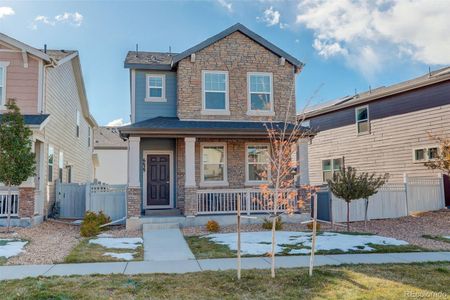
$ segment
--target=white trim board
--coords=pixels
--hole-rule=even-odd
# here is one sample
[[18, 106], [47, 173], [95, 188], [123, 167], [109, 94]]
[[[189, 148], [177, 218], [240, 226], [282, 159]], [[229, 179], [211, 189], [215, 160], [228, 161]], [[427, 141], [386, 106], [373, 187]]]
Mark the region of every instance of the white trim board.
[[[143, 193], [142, 200], [144, 209], [153, 209], [170, 208], [174, 208], [174, 154], [172, 150], [143, 150], [143, 158], [146, 164], [144, 170], [142, 179], [143, 183]], [[170, 179], [169, 187], [170, 191], [169, 192], [169, 199], [170, 197], [169, 205], [147, 205], [147, 165], [147, 155], [169, 155], [169, 168], [170, 172], [169, 181]]]

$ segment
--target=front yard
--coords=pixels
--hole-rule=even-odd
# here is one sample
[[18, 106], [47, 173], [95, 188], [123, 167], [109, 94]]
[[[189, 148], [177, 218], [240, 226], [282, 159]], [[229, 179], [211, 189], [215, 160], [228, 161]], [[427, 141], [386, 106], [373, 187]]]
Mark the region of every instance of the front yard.
[[275, 279], [270, 279], [270, 270], [253, 270], [243, 271], [241, 281], [237, 281], [235, 271], [190, 273], [179, 275], [156, 274], [131, 276], [121, 275], [100, 276], [33, 278], [0, 282], [0, 299], [127, 299], [275, 299], [376, 299], [433, 298], [448, 299], [450, 292], [448, 281], [450, 274], [450, 263], [429, 263], [431, 264], [359, 265], [336, 267], [320, 267], [316, 269], [313, 277], [309, 278], [307, 269], [279, 269]]

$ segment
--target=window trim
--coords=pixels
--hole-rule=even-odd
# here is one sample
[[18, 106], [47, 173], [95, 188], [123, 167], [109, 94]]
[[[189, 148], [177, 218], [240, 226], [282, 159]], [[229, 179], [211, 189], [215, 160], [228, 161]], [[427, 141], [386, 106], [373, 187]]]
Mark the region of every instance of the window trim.
[[64, 155], [63, 151], [60, 150], [59, 152], [58, 161], [58, 178], [61, 183], [63, 182], [64, 166]]
[[[371, 133], [370, 118], [370, 114], [369, 105], [365, 105], [361, 106], [355, 107], [355, 119], [356, 129], [357, 135], [364, 135], [369, 134]], [[363, 132], [359, 132], [359, 123], [362, 122], [366, 121], [367, 120], [362, 120], [358, 121], [358, 110], [362, 109], [365, 108], [367, 109], [367, 114], [368, 130]]]
[[[228, 71], [212, 70], [202, 70], [202, 75], [201, 73], [202, 78], [201, 82], [202, 98], [202, 107], [201, 114], [204, 115], [230, 115], [229, 102], [229, 76]], [[225, 108], [223, 109], [207, 109], [206, 106], [206, 95], [205, 82], [206, 84], [205, 75], [208, 74], [224, 74], [225, 76]]]
[[3, 82], [1, 83], [0, 84], [2, 87], [2, 93], [0, 96], [0, 109], [4, 109], [4, 107], [6, 103], [6, 99], [7, 81], [7, 68], [10, 64], [10, 62], [8, 61], [0, 61], [0, 67], [4, 68], [3, 69], [3, 74], [2, 79], [3, 77]]
[[331, 172], [334, 173], [334, 160], [339, 159], [341, 160], [341, 164], [342, 168], [345, 168], [344, 161], [345, 156], [334, 156], [336, 157], [324, 158], [326, 159], [321, 159], [321, 174], [322, 178], [321, 179], [323, 184], [327, 184], [327, 181], [324, 180], [323, 172], [324, 174], [323, 166], [323, 162], [326, 160], [330, 160], [331, 162]]
[[270, 155], [271, 148], [269, 143], [262, 143], [255, 142], [257, 143], [245, 143], [245, 185], [248, 186], [253, 186], [255, 185], [269, 183], [271, 178], [271, 163], [269, 158], [268, 166], [269, 165], [268, 169], [267, 180], [250, 180], [249, 177], [249, 170], [248, 165], [249, 167], [248, 154], [248, 148], [252, 146], [266, 146], [268, 150]]
[[[166, 75], [164, 74], [147, 73], [146, 76], [146, 96], [144, 100], [146, 102], [157, 102], [155, 103], [162, 102], [167, 102], [166, 95]], [[150, 94], [150, 78], [160, 78], [162, 82], [161, 90], [162, 89], [161, 97], [151, 97]], [[160, 88], [158, 87], [153, 87], [156, 88]]]
[[[227, 143], [225, 142], [201, 142], [200, 145], [200, 185], [201, 187], [222, 186], [227, 186], [229, 185], [228, 181], [227, 162]], [[204, 178], [204, 168], [203, 155], [203, 151], [205, 147], [216, 147], [219, 146], [224, 147], [224, 163], [223, 161], [224, 169], [224, 173], [223, 180], [219, 181], [205, 181]]]
[[[273, 85], [273, 73], [269, 72], [247, 72], [247, 115], [252, 116], [275, 116], [274, 109]], [[250, 77], [254, 75], [267, 75], [269, 76], [270, 86], [270, 110], [252, 110], [251, 107], [251, 94], [252, 94], [251, 90]]]
[[[436, 148], [439, 156], [440, 150], [439, 145], [422, 145], [424, 146], [414, 147], [412, 150], [412, 159], [413, 163], [420, 163], [418, 164], [424, 163], [430, 161], [437, 160], [435, 159], [430, 159], [429, 156], [429, 149], [434, 148]], [[421, 160], [416, 160], [416, 155], [415, 157], [416, 150], [425, 150], [425, 154], [424, 152], [425, 158]]]

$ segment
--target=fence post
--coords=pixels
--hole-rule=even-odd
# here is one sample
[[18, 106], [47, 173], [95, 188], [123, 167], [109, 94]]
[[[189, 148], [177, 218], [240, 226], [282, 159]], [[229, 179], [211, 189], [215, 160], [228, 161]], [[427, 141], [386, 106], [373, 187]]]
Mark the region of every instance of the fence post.
[[85, 186], [85, 204], [86, 202], [85, 209], [87, 211], [91, 211], [91, 183], [89, 182], [87, 182]]
[[441, 207], [439, 208], [444, 208], [445, 206], [445, 199], [444, 182], [444, 178], [442, 174], [443, 173], [439, 173], [438, 175], [439, 181], [440, 193], [441, 203]]
[[247, 215], [250, 215], [250, 192], [248, 189], [246, 192], [246, 205]]
[[410, 215], [409, 214], [409, 210], [408, 199], [408, 177], [406, 173], [403, 174], [403, 179], [405, 194], [405, 200], [406, 216]]

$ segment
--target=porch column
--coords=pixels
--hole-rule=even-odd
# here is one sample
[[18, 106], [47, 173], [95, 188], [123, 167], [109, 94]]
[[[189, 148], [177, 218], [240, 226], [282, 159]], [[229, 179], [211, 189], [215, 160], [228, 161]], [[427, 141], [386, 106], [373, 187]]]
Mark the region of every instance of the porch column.
[[194, 138], [187, 138], [186, 136], [185, 141], [185, 187], [196, 187], [195, 174], [195, 143], [196, 139]]
[[[128, 175], [127, 204], [127, 221], [126, 223], [127, 229], [131, 229], [135, 228], [139, 226], [137, 222], [141, 214], [141, 197], [140, 170], [140, 137], [130, 137], [128, 144]], [[135, 220], [133, 223], [133, 219]]]
[[184, 191], [185, 203], [185, 207], [184, 212], [186, 216], [194, 216], [197, 211], [197, 195], [195, 175], [195, 138], [185, 138], [185, 186]]
[[299, 164], [298, 169], [299, 167], [298, 176], [298, 184], [303, 185], [308, 185], [309, 183], [309, 176], [308, 155], [308, 148], [310, 140], [309, 138], [301, 138], [298, 142], [297, 154], [298, 164]]

